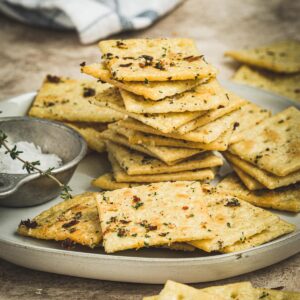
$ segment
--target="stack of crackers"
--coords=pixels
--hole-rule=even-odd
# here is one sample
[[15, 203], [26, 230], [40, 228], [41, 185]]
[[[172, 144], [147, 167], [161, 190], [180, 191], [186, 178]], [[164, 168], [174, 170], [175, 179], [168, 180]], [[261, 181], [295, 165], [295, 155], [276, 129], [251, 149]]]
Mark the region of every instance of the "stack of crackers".
[[32, 220], [22, 221], [18, 230], [19, 234], [41, 239], [52, 239], [63, 242], [64, 246], [70, 247], [75, 243], [92, 247], [103, 245], [105, 252], [110, 253], [130, 249], [137, 249], [147, 247], [168, 247], [172, 249], [189, 250], [189, 251], [198, 249], [208, 252], [220, 252], [224, 253], [240, 251], [265, 243], [287, 233], [294, 231], [295, 226], [280, 219], [277, 215], [249, 203], [224, 191], [205, 184], [201, 185], [198, 181], [178, 181], [176, 182], [164, 182], [97, 193], [87, 193], [62, 202], [42, 213]]
[[107, 130], [103, 132], [101, 136], [108, 141], [107, 148], [113, 170], [113, 174], [106, 174], [95, 180], [93, 184], [104, 189], [113, 189], [131, 186], [141, 183], [175, 180], [212, 180], [215, 175], [215, 168], [223, 163], [212, 151], [225, 151], [230, 143], [238, 139], [240, 133], [245, 129], [258, 123], [270, 114], [270, 112], [233, 94], [221, 86], [216, 78], [216, 70], [209, 64], [198, 50], [193, 40], [187, 39], [137, 39], [135, 40], [113, 40], [100, 42], [100, 49], [103, 54], [103, 62], [82, 67], [82, 72], [97, 78], [101, 81], [112, 85], [110, 94], [105, 97], [98, 95], [92, 103], [104, 108], [110, 108], [123, 115], [124, 119], [110, 125]]
[[245, 300], [256, 300], [260, 299], [269, 300], [296, 300], [300, 298], [300, 293], [298, 292], [285, 291], [274, 289], [258, 288], [254, 288], [250, 282], [246, 282], [234, 283], [221, 286], [213, 286], [205, 288], [199, 289], [194, 288], [183, 284], [168, 280], [165, 285], [163, 289], [159, 294], [154, 296], [144, 297], [143, 300], [169, 300], [173, 299], [200, 300], [217, 300], [215, 299], [222, 300], [236, 299]]
[[300, 88], [299, 84], [300, 80], [300, 42], [296, 40], [288, 40], [284, 41], [279, 41], [271, 44], [250, 49], [236, 50], [227, 51], [225, 55], [229, 56], [243, 64], [234, 75], [233, 80], [237, 82], [268, 90], [286, 97], [300, 103]]
[[63, 122], [77, 131], [84, 137], [90, 149], [99, 152], [105, 151], [105, 145], [104, 141], [101, 137], [100, 133], [106, 129], [108, 123], [114, 122], [123, 118], [122, 114], [109, 108], [101, 108], [87, 101], [92, 99], [98, 94], [105, 95], [110, 88], [110, 84], [101, 84], [88, 80], [78, 80], [62, 77], [47, 75], [28, 112], [29, 116], [59, 121]]
[[224, 155], [231, 164], [238, 177], [232, 177], [228, 178], [221, 183], [223, 187], [233, 191], [238, 195], [255, 204], [260, 206], [295, 212], [300, 212], [300, 188], [299, 184], [300, 180], [300, 111], [294, 107], [289, 108], [271, 117], [265, 119], [258, 125], [250, 129], [243, 132], [239, 141], [231, 145], [228, 150]]

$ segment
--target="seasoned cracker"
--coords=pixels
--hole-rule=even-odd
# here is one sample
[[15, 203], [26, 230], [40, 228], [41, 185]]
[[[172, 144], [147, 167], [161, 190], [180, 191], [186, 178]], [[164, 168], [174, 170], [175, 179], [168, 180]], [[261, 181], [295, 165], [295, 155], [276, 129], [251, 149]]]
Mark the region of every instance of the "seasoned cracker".
[[103, 64], [93, 64], [86, 66], [82, 67], [82, 72], [92, 76], [119, 88], [143, 97], [152, 101], [156, 101], [178, 94], [184, 93], [184, 92], [192, 89], [198, 85], [204, 83], [209, 79], [184, 80], [170, 81], [163, 81], [155, 82], [151, 81], [147, 82], [141, 82], [135, 81], [127, 82], [115, 80], [110, 73]]
[[197, 155], [180, 163], [170, 166], [157, 159], [148, 156], [141, 153], [111, 142], [107, 142], [107, 148], [108, 152], [112, 154], [124, 171], [129, 175], [140, 175], [155, 174], [170, 173], [174, 173], [193, 170], [210, 168], [220, 166], [223, 164], [223, 160], [219, 157], [209, 152]]
[[75, 243], [93, 248], [100, 245], [102, 239], [102, 235], [96, 203], [96, 193], [85, 193], [61, 202], [40, 214], [29, 222], [29, 220], [21, 222], [18, 228], [18, 234], [39, 239], [62, 241], [71, 241]]
[[227, 51], [225, 55], [229, 56], [243, 63], [255, 66], [260, 68], [267, 69], [274, 72], [283, 73], [296, 73], [300, 71], [300, 42], [295, 40], [289, 40], [285, 41], [281, 41], [277, 42], [264, 46], [258, 47], [253, 49], [237, 50]]
[[254, 69], [247, 66], [241, 66], [234, 75], [232, 79], [236, 82], [260, 88], [265, 90], [270, 91], [300, 103], [300, 88], [299, 84], [300, 80], [300, 73], [292, 74], [276, 74], [269, 72]]
[[141, 175], [128, 175], [121, 167], [118, 163], [116, 159], [109, 152], [109, 159], [111, 163], [113, 171], [113, 176], [117, 182], [127, 182], [150, 183], [156, 182], [173, 181], [184, 181], [188, 180], [201, 181], [208, 181], [213, 179], [215, 175], [215, 171], [209, 168], [189, 171], [184, 171], [178, 172], [153, 174]]
[[198, 50], [194, 41], [190, 39], [171, 38], [159, 38], [155, 39], [142, 39], [116, 40], [100, 41], [99, 46], [101, 51], [106, 65], [115, 80], [124, 81], [152, 81], [193, 80], [215, 76], [217, 71], [211, 65], [207, 63], [203, 55]]
[[119, 182], [115, 181], [115, 180], [112, 173], [106, 173], [93, 180], [91, 183], [94, 187], [100, 188], [104, 190], [114, 190], [122, 188], [127, 188], [140, 185], [141, 184], [135, 183], [131, 183]]
[[146, 100], [144, 97], [136, 95], [130, 92], [121, 89], [120, 92], [127, 111], [134, 113], [143, 114], [148, 113], [153, 114], [157, 114], [175, 112], [188, 112], [201, 111], [205, 113], [208, 110], [214, 109], [220, 106], [227, 106], [229, 102], [227, 93], [225, 89], [221, 88], [220, 84], [214, 78], [206, 83], [197, 86], [193, 89], [180, 94], [165, 98], [159, 101]]
[[156, 183], [135, 187], [100, 193], [97, 196], [98, 209], [101, 216], [101, 226], [103, 234], [103, 242], [105, 250], [108, 253], [129, 249], [137, 249], [143, 247], [155, 246], [195, 240], [208, 239], [214, 236], [208, 230], [198, 225], [209, 221], [209, 217], [205, 211], [207, 203], [199, 200], [202, 194], [201, 186], [199, 182], [183, 181], [178, 182], [170, 182]]
[[248, 174], [233, 164], [231, 166], [241, 180], [248, 189], [252, 191], [257, 190], [265, 189], [266, 187], [259, 182]]
[[93, 100], [97, 94], [101, 98], [111, 86], [108, 84], [103, 84], [87, 80], [78, 80], [61, 77], [52, 76], [48, 75], [44, 81], [37, 95], [34, 100], [28, 114], [31, 115], [29, 116], [61, 121], [78, 122], [113, 122], [122, 118], [122, 114], [114, 110], [107, 108], [99, 107], [89, 102], [92, 98]]
[[139, 114], [133, 113], [126, 111], [124, 104], [119, 92], [116, 88], [109, 89], [110, 94], [105, 97], [96, 97], [96, 99], [93, 103], [101, 107], [108, 107], [117, 111], [121, 113], [125, 116], [129, 116], [143, 123], [159, 130], [165, 133], [171, 132], [172, 131], [195, 118], [197, 118], [203, 112], [186, 112], [182, 113], [150, 114]]
[[203, 115], [183, 125], [176, 130], [179, 134], [184, 134], [193, 130], [199, 127], [207, 124], [217, 119], [238, 109], [243, 105], [244, 105], [248, 102], [247, 101], [234, 94], [233, 93], [228, 91], [226, 94], [228, 98], [229, 102], [226, 106], [222, 105], [219, 106], [215, 109], [209, 111]]
[[240, 251], [252, 248], [263, 244], [271, 241], [279, 237], [292, 232], [295, 230], [296, 226], [287, 222], [283, 220], [280, 220], [272, 224], [266, 229], [260, 233], [259, 233], [248, 238], [243, 241], [239, 241], [236, 243], [230, 246], [228, 246], [221, 250], [221, 252], [226, 253], [228, 253]]
[[218, 251], [222, 250], [224, 247], [232, 245], [241, 240], [245, 240], [247, 238], [263, 231], [280, 218], [278, 216], [258, 207], [256, 207], [243, 200], [239, 197], [234, 197], [228, 193], [211, 188], [206, 188], [206, 196], [202, 198], [209, 202], [213, 201], [217, 205], [207, 205], [207, 212], [211, 219], [205, 226], [205, 227], [210, 229], [213, 234], [214, 232], [214, 238], [188, 242], [194, 246], [207, 252]]
[[98, 152], [101, 153], [105, 151], [105, 143], [103, 139], [101, 138], [100, 133], [106, 129], [108, 127], [104, 124], [98, 123], [92, 123], [72, 122], [67, 122], [66, 125], [74, 129], [81, 134], [87, 143], [87, 144], [90, 149]]
[[218, 189], [224, 190], [256, 206], [275, 209], [280, 210], [294, 212], [300, 212], [300, 183], [296, 184], [286, 187], [276, 189], [271, 191], [266, 189], [261, 190], [257, 191], [249, 191], [242, 183], [236, 175], [230, 174], [221, 181], [218, 185]]
[[294, 172], [286, 176], [277, 176], [258, 168], [250, 163], [246, 161], [239, 158], [239, 157], [232, 154], [227, 151], [227, 152], [222, 153], [228, 161], [249, 175], [254, 178], [263, 185], [269, 189], [273, 189], [290, 185], [296, 183], [300, 181], [300, 171]]
[[244, 131], [242, 135], [242, 140], [230, 146], [229, 151], [232, 153], [262, 169], [278, 176], [285, 176], [300, 169], [300, 111], [294, 107], [289, 107], [289, 108], [273, 116], [262, 121], [259, 125]]

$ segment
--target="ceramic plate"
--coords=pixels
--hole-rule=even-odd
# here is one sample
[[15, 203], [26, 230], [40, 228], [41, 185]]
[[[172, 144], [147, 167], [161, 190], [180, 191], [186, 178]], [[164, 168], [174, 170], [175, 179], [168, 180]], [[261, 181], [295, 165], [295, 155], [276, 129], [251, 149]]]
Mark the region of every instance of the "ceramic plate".
[[[168, 278], [185, 283], [212, 281], [231, 277], [259, 269], [278, 262], [300, 251], [300, 215], [275, 212], [284, 219], [297, 225], [297, 229], [295, 232], [258, 247], [245, 251], [229, 254], [222, 254], [210, 255], [197, 251], [189, 253], [185, 252], [178, 252], [165, 249], [143, 249], [136, 251], [126, 251], [113, 254], [105, 254], [101, 248], [90, 250], [82, 247], [71, 251], [63, 250], [58, 243], [27, 238], [16, 235], [16, 229], [21, 219], [32, 218], [42, 211], [52, 206], [60, 200], [57, 199], [42, 205], [30, 208], [8, 208], [0, 207], [0, 257], [15, 264], [33, 269], [50, 272], [75, 276], [105, 280], [145, 283], [164, 283]], [[105, 155], [90, 154], [82, 161], [70, 183], [74, 194], [93, 189], [90, 185], [91, 180], [109, 169], [109, 164]], [[228, 82], [221, 82], [227, 87], [238, 94], [266, 108], [270, 109], [275, 113], [282, 110], [291, 105], [295, 105], [288, 100], [256, 89]], [[25, 115], [36, 93], [29, 93], [9, 100], [0, 102], [1, 117], [12, 116], [21, 116]], [[228, 165], [222, 169], [222, 173], [228, 172]]]

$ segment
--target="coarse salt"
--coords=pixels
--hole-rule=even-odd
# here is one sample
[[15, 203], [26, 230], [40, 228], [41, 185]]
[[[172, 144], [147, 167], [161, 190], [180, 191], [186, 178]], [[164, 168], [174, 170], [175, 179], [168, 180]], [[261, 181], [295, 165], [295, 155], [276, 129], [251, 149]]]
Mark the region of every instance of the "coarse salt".
[[[42, 153], [41, 147], [37, 146], [33, 143], [25, 142], [26, 141], [21, 141], [16, 143], [9, 143], [8, 146], [12, 149], [15, 145], [18, 151], [23, 151], [19, 155], [19, 157], [28, 162], [39, 161], [41, 165], [37, 165], [38, 168], [44, 171], [48, 170], [50, 168], [56, 168], [62, 165], [62, 159], [55, 154]], [[6, 150], [3, 146], [0, 149], [0, 173], [15, 174], [25, 174], [27, 173], [26, 169], [23, 169], [23, 162], [16, 159], [11, 158], [9, 153], [5, 154]]]

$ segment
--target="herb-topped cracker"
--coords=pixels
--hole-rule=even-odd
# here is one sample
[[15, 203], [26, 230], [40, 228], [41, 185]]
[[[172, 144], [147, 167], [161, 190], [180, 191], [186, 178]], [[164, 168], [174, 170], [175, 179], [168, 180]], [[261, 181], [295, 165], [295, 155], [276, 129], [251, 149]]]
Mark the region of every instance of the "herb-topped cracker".
[[213, 179], [215, 175], [215, 170], [207, 168], [205, 169], [200, 169], [187, 171], [183, 171], [168, 173], [164, 173], [140, 175], [128, 175], [121, 167], [118, 162], [113, 155], [109, 153], [109, 159], [112, 166], [114, 179], [118, 182], [128, 182], [133, 183], [131, 182], [148, 183], [170, 181], [183, 181], [190, 180], [205, 181], [209, 181]]
[[253, 190], [258, 190], [266, 188], [264, 185], [263, 185], [258, 181], [238, 167], [235, 165], [233, 164], [231, 165], [233, 169], [238, 176], [247, 188], [252, 191]]
[[193, 89], [180, 94], [165, 98], [159, 101], [155, 101], [147, 100], [141, 96], [136, 95], [130, 92], [121, 89], [120, 92], [124, 102], [127, 111], [135, 113], [148, 113], [152, 114], [161, 113], [193, 111], [207, 111], [222, 106], [227, 106], [229, 102], [226, 90], [222, 88], [217, 81], [218, 80], [213, 79], [208, 82], [197, 86]]
[[204, 78], [210, 77], [215, 75], [216, 71], [211, 65], [207, 63], [202, 54], [198, 50], [194, 41], [190, 39], [176, 39], [158, 38], [156, 39], [143, 39], [117, 40], [101, 41], [99, 44], [100, 49], [103, 54], [102, 58], [104, 59], [106, 65], [115, 80], [130, 81], [149, 81], [186, 80]]
[[233, 77], [233, 81], [240, 83], [264, 89], [265, 90], [270, 91], [288, 98], [294, 100], [299, 103], [300, 101], [300, 88], [299, 84], [300, 80], [300, 73], [290, 74], [275, 74], [270, 72], [259, 70], [254, 69], [247, 66], [241, 66], [236, 72]]
[[218, 185], [218, 189], [227, 191], [233, 195], [238, 197], [256, 206], [286, 211], [296, 212], [300, 212], [300, 183], [296, 184], [285, 187], [272, 190], [263, 189], [258, 191], [249, 191], [242, 183], [236, 175], [231, 174], [224, 178]]
[[96, 97], [96, 100], [93, 101], [93, 103], [101, 107], [107, 107], [117, 111], [121, 113], [125, 116], [130, 116], [130, 117], [138, 120], [143, 123], [159, 130], [166, 133], [173, 131], [177, 128], [186, 123], [198, 117], [203, 112], [185, 112], [173, 113], [151, 114], [139, 114], [128, 112], [125, 108], [123, 101], [117, 89], [114, 88], [110, 90], [111, 95], [107, 97]]
[[289, 174], [285, 176], [278, 176], [263, 170], [248, 162], [239, 158], [239, 157], [234, 155], [229, 152], [222, 153], [229, 162], [243, 171], [247, 174], [254, 178], [264, 186], [269, 189], [273, 189], [285, 186], [296, 183], [300, 180], [300, 170]]
[[84, 193], [68, 200], [63, 201], [38, 215], [38, 216], [31, 220], [21, 221], [18, 230], [19, 235], [28, 236], [35, 238], [50, 240], [63, 241], [63, 245], [70, 246], [75, 243], [93, 248], [100, 245], [102, 239], [102, 235], [96, 203], [96, 193]]
[[92, 76], [99, 79], [104, 82], [111, 84], [116, 87], [141, 96], [145, 98], [153, 101], [157, 101], [162, 99], [168, 97], [185, 92], [192, 89], [198, 85], [204, 83], [209, 79], [186, 80], [168, 81], [161, 81], [157, 82], [149, 81], [135, 81], [128, 82], [120, 81], [113, 79], [110, 73], [103, 64], [93, 64], [86, 66], [82, 67], [82, 72]]
[[285, 176], [300, 169], [300, 111], [294, 107], [289, 107], [289, 108], [271, 117], [266, 119], [256, 126], [244, 131], [242, 135], [242, 140], [230, 146], [229, 151], [243, 159], [257, 166], [262, 169], [279, 176]]
[[208, 223], [209, 217], [205, 211], [206, 203], [198, 200], [202, 193], [200, 182], [182, 181], [172, 183], [168, 182], [152, 184], [106, 192], [101, 193], [97, 195], [98, 208], [101, 216], [100, 222], [103, 233], [103, 240], [105, 251], [110, 253], [122, 250], [161, 245], [165, 244], [209, 238], [213, 236], [207, 229], [198, 225]]
[[170, 166], [155, 158], [144, 155], [142, 153], [135, 151], [114, 143], [107, 142], [107, 148], [108, 152], [112, 154], [119, 164], [128, 175], [158, 174], [165, 173], [170, 173], [194, 170], [198, 169], [202, 169], [220, 166], [224, 163], [221, 158], [215, 155], [210, 152], [199, 154], [182, 162]]
[[254, 206], [244, 201], [239, 197], [233, 196], [229, 193], [221, 191], [208, 185], [208, 187], [203, 188], [205, 194], [199, 197], [199, 201], [204, 201], [207, 203], [206, 212], [209, 216], [209, 220], [205, 227], [210, 229], [214, 236], [212, 239], [206, 239], [188, 242], [194, 246], [208, 252], [217, 251], [221, 251], [224, 247], [235, 244], [238, 241], [242, 241], [249, 237], [261, 232], [280, 218], [276, 215], [265, 210]]
[[246, 50], [227, 51], [225, 55], [229, 56], [243, 63], [259, 67], [265, 69], [280, 73], [296, 73], [300, 71], [300, 42], [291, 40], [289, 41], [283, 41], [260, 47], [252, 49]]
[[105, 96], [107, 90], [112, 87], [108, 84], [103, 84], [87, 80], [77, 80], [48, 75], [40, 89], [28, 113], [30, 116], [62, 121], [78, 122], [112, 122], [120, 119], [124, 116], [117, 111], [107, 108], [99, 107], [90, 103], [90, 100], [95, 98], [96, 95]]

